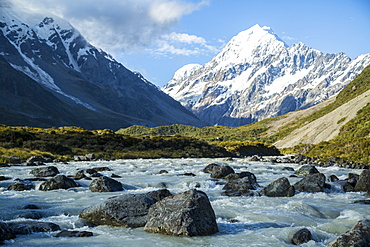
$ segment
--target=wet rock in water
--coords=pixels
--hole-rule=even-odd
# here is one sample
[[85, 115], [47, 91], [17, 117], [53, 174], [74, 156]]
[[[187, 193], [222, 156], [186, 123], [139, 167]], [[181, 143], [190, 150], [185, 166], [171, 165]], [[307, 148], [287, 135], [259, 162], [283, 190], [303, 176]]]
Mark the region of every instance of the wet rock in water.
[[290, 167], [285, 167], [281, 170], [294, 171], [294, 168]]
[[28, 204], [24, 206], [23, 205], [22, 209], [41, 209], [36, 205], [32, 204]]
[[340, 236], [332, 242], [327, 245], [327, 247], [361, 247], [370, 246], [370, 220], [366, 219], [368, 220], [362, 220], [357, 222], [357, 224], [353, 226], [350, 230]]
[[355, 191], [370, 191], [370, 170], [363, 170], [360, 175], [355, 187]]
[[210, 174], [210, 177], [213, 178], [223, 178], [232, 173], [235, 173], [234, 170], [232, 170], [234, 169], [227, 165], [222, 165], [220, 166], [214, 166]]
[[354, 203], [365, 204], [370, 204], [370, 200], [358, 200], [354, 201]]
[[23, 165], [28, 166], [37, 166], [46, 165], [43, 163], [48, 163], [52, 162], [52, 159], [48, 158], [46, 158], [35, 156], [31, 156], [33, 157], [28, 158], [24, 164], [23, 162]]
[[3, 243], [4, 240], [8, 240], [16, 238], [16, 236], [13, 231], [9, 225], [5, 223], [0, 221], [0, 244]]
[[122, 177], [116, 174], [112, 173], [111, 176], [113, 178], [120, 178]]
[[60, 173], [56, 166], [47, 166], [49, 167], [36, 168], [31, 171], [30, 174], [32, 174], [37, 177], [53, 177]]
[[305, 176], [311, 174], [316, 174], [320, 172], [316, 169], [316, 167], [312, 165], [304, 165], [300, 167], [294, 174], [300, 176]]
[[118, 181], [113, 179], [106, 176], [102, 176], [96, 179], [95, 179], [91, 182], [89, 187], [90, 191], [95, 192], [107, 192], [122, 191], [123, 189], [122, 184]]
[[88, 231], [73, 231], [63, 230], [57, 234], [56, 237], [88, 237], [93, 236], [93, 233]]
[[46, 181], [41, 184], [40, 183], [39, 190], [46, 191], [60, 189], [68, 189], [74, 187], [79, 187], [80, 185], [73, 180], [74, 179], [69, 178], [64, 175], [58, 175]]
[[312, 192], [310, 193], [319, 192], [323, 192], [325, 188], [325, 181], [326, 179], [324, 174], [318, 173], [313, 173], [315, 174], [311, 174], [307, 175], [301, 180], [295, 184], [294, 183], [294, 187], [297, 191], [304, 192]]
[[154, 198], [159, 201], [165, 198], [166, 197], [174, 195], [168, 190], [166, 189], [159, 189], [161, 190], [151, 191], [153, 192], [149, 192], [146, 194]]
[[12, 178], [4, 176], [0, 176], [0, 181], [10, 180]]
[[250, 176], [254, 176], [254, 180], [255, 179], [255, 175], [253, 173], [249, 172], [243, 172], [239, 173], [231, 173], [223, 178], [227, 181], [230, 181], [246, 177]]
[[221, 166], [215, 163], [210, 163], [212, 164], [208, 164], [203, 170], [203, 172], [207, 173], [211, 173], [215, 167], [217, 167]]
[[167, 174], [169, 172], [166, 170], [160, 170], [158, 174]]
[[150, 207], [148, 215], [148, 221], [144, 228], [145, 231], [153, 233], [160, 233], [169, 235], [184, 236], [201, 236], [210, 235], [218, 232], [218, 226], [217, 226], [215, 214], [207, 196], [204, 192], [196, 190], [188, 190], [188, 191], [167, 197]]
[[292, 239], [291, 242], [295, 245], [300, 245], [304, 243], [306, 243], [313, 239], [312, 236], [311, 232], [306, 228], [302, 228], [304, 229], [301, 229], [294, 234]]
[[260, 191], [260, 194], [263, 196], [274, 197], [290, 197], [294, 196], [295, 192], [295, 190], [294, 186], [292, 186], [287, 178], [283, 177], [276, 180]]
[[94, 174], [98, 173], [98, 171], [94, 169], [90, 168], [88, 169], [86, 169], [85, 172], [91, 175]]
[[330, 175], [328, 178], [328, 182], [335, 182], [339, 181], [339, 178], [335, 175]]
[[360, 175], [352, 173], [349, 173], [348, 176], [348, 178], [344, 179], [349, 183], [354, 187], [355, 187], [359, 179]]
[[197, 176], [193, 173], [182, 173], [184, 174], [179, 174], [179, 176]]
[[138, 227], [142, 227], [146, 224], [148, 211], [150, 206], [158, 201], [152, 197], [148, 195], [142, 194], [126, 194], [111, 198], [99, 204], [91, 206], [85, 209], [80, 213], [79, 217], [86, 220], [91, 222], [96, 225], [103, 225], [118, 226], [135, 228]]
[[85, 174], [84, 170], [81, 170], [77, 171], [73, 177], [75, 180], [79, 180], [87, 177]]
[[353, 186], [348, 182], [343, 180], [340, 180], [335, 183], [339, 185], [340, 185], [341, 189], [345, 192], [353, 192], [354, 190]]
[[252, 173], [247, 173], [249, 174], [245, 177], [227, 182], [222, 189], [225, 190], [224, 195], [231, 196], [255, 196], [260, 194], [253, 192], [249, 191], [251, 190], [255, 190], [258, 186], [259, 187], [258, 183], [257, 183], [255, 175]]
[[47, 232], [61, 230], [61, 228], [56, 224], [49, 222], [29, 221], [23, 221], [19, 222], [10, 222], [8, 223], [9, 227], [13, 230], [14, 234], [18, 235], [22, 235], [29, 234], [37, 232]]
[[42, 218], [41, 214], [37, 212], [33, 211], [29, 211], [31, 212], [26, 212], [19, 214], [18, 218], [19, 217], [21, 218], [32, 219], [38, 219]]
[[99, 172], [104, 171], [110, 171], [112, 170], [108, 167], [96, 167], [93, 169]]
[[34, 188], [34, 186], [32, 182], [27, 180], [17, 180], [19, 181], [15, 181], [13, 184], [9, 185], [7, 189], [9, 190], [22, 191], [26, 190], [30, 190]]

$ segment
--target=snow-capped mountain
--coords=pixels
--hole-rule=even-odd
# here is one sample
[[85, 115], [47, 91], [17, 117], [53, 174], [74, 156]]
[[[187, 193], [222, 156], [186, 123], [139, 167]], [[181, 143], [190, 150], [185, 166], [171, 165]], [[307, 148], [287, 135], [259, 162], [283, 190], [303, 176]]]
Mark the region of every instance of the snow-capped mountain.
[[325, 54], [317, 50], [308, 47], [302, 43], [295, 44], [289, 47], [268, 27], [263, 27], [256, 25], [249, 29], [241, 32], [230, 40], [218, 55], [204, 65], [191, 64], [183, 67], [176, 71], [173, 77], [162, 90], [183, 104], [202, 120], [214, 125], [239, 126], [271, 117], [282, 115], [288, 112], [309, 107], [318, 103], [336, 94], [360, 73], [370, 62], [370, 54], [362, 55], [353, 60], [343, 53], [335, 54]]
[[[177, 102], [148, 81], [139, 74], [129, 70], [104, 51], [89, 44], [80, 33], [65, 20], [50, 14], [43, 14], [28, 13], [15, 8], [9, 1], [1, 0], [0, 5], [0, 61], [3, 65], [1, 69], [0, 78], [3, 83], [0, 85], [1, 103], [0, 123], [15, 125], [24, 125], [28, 123], [36, 125], [58, 126], [63, 125], [77, 125], [88, 128], [110, 128], [115, 129], [135, 124], [154, 126], [177, 123], [201, 126], [205, 124]], [[35, 101], [35, 94], [51, 99], [47, 104]], [[23, 91], [21, 87], [28, 87], [28, 93]]]

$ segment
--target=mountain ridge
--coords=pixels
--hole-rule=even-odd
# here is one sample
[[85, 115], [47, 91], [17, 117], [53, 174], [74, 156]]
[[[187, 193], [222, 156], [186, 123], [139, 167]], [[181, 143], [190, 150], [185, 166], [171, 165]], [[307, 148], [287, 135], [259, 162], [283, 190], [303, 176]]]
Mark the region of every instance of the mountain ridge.
[[[61, 127], [65, 122], [80, 123], [86, 123], [80, 127], [89, 128], [107, 128], [116, 129], [134, 124], [153, 126], [178, 123], [188, 124], [196, 126], [202, 126], [207, 125], [191, 113], [157, 87], [148, 81], [140, 74], [129, 70], [104, 51], [93, 46], [74, 28], [66, 21], [56, 16], [16, 12], [11, 5], [0, 5], [0, 55], [15, 69], [35, 81], [60, 101], [66, 104], [72, 109], [85, 112], [80, 116], [88, 117], [88, 112], [93, 115], [100, 116], [93, 121], [88, 119], [80, 121], [76, 115], [63, 114], [63, 121], [58, 124], [58, 120], [52, 122]], [[22, 122], [30, 120], [27, 112], [23, 112], [23, 119], [14, 122], [10, 125], [22, 125]], [[18, 110], [14, 108], [9, 110], [15, 112]], [[31, 24], [26, 24], [29, 19]], [[7, 116], [0, 120], [4, 121]]]
[[[325, 54], [317, 50], [310, 48], [302, 43], [294, 44], [289, 47], [274, 34], [271, 29], [265, 28], [256, 25], [251, 28], [241, 32], [230, 40], [224, 47], [221, 52], [204, 65], [192, 67], [188, 70], [184, 67], [175, 72], [175, 76], [161, 89], [175, 99], [179, 101], [201, 119], [208, 122], [212, 125], [238, 126], [281, 115], [294, 110], [307, 108], [335, 95], [370, 63], [370, 54], [364, 54], [353, 60], [343, 53], [335, 54]], [[179, 72], [187, 74], [182, 78]]]

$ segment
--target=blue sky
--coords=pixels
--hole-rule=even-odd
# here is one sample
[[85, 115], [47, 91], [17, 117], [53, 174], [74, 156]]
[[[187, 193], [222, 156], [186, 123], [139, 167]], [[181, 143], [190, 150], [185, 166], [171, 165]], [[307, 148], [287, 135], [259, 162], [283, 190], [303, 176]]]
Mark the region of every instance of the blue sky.
[[353, 59], [361, 54], [370, 53], [370, 0], [106, 0], [102, 1], [98, 0], [11, 0], [20, 6], [36, 11], [48, 11], [65, 18], [83, 34], [89, 42], [112, 54], [119, 61], [132, 70], [139, 71], [146, 79], [161, 87], [170, 80], [177, 69], [188, 63], [206, 63], [236, 34], [257, 24], [271, 27], [277, 35], [289, 45], [294, 43], [303, 42], [308, 46], [326, 53], [335, 53], [344, 52]]

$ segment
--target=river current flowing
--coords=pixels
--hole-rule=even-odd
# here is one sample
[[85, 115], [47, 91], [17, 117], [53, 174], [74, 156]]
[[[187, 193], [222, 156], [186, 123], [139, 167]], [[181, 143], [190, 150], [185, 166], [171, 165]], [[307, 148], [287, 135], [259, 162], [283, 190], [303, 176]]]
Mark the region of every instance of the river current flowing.
[[[98, 193], [89, 191], [90, 180], [77, 180], [82, 186], [65, 190], [41, 191], [37, 189], [41, 182], [35, 182], [36, 189], [25, 191], [12, 191], [6, 189], [17, 178], [24, 179], [33, 177], [29, 172], [36, 167], [22, 166], [0, 167], [0, 175], [11, 177], [11, 180], [0, 181], [0, 220], [7, 222], [27, 220], [18, 216], [30, 209], [21, 209], [28, 204], [35, 204], [41, 209], [35, 210], [44, 217], [34, 221], [51, 222], [59, 225], [62, 229], [93, 232], [93, 237], [55, 237], [57, 232], [35, 233], [28, 235], [17, 235], [16, 239], [5, 241], [5, 246], [149, 246], [272, 246], [295, 246], [290, 242], [294, 233], [303, 228], [310, 229], [314, 239], [300, 246], [325, 246], [341, 234], [347, 231], [361, 219], [370, 219], [370, 205], [353, 202], [366, 199], [363, 192], [345, 192], [332, 182], [332, 188], [324, 192], [316, 193], [297, 192], [293, 197], [230, 197], [222, 195], [222, 180], [211, 179], [209, 174], [202, 171], [210, 163], [230, 165], [237, 172], [247, 171], [255, 174], [261, 189], [280, 177], [287, 177], [292, 185], [303, 178], [290, 177], [294, 172], [283, 168], [290, 167], [297, 171], [299, 164], [254, 162], [243, 159], [235, 159], [228, 161], [221, 159], [138, 159], [128, 160], [59, 163], [47, 164], [56, 166], [62, 175], [73, 176], [78, 169], [85, 169], [97, 167], [108, 167], [112, 170], [99, 172], [110, 177], [114, 173], [122, 178], [113, 178], [125, 185], [127, 191]], [[85, 208], [103, 201], [110, 197], [127, 193], [145, 193], [166, 188], [173, 194], [196, 188], [207, 194], [216, 215], [219, 232], [211, 236], [191, 237], [179, 237], [145, 232], [143, 228], [129, 228], [105, 226], [89, 227], [79, 224], [78, 214]], [[327, 177], [334, 175], [343, 180], [351, 173], [360, 174], [362, 170], [347, 169], [335, 166], [324, 168], [316, 168]], [[196, 176], [185, 176], [184, 173], [192, 173]], [[158, 174], [165, 169], [168, 173]]]

